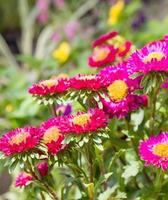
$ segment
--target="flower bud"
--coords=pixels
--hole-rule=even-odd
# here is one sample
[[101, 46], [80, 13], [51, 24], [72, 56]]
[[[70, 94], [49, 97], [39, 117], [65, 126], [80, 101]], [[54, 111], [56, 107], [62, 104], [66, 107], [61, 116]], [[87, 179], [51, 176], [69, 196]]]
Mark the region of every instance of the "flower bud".
[[37, 168], [39, 173], [42, 177], [46, 176], [48, 173], [48, 171], [49, 167], [47, 161], [43, 161], [37, 164]]

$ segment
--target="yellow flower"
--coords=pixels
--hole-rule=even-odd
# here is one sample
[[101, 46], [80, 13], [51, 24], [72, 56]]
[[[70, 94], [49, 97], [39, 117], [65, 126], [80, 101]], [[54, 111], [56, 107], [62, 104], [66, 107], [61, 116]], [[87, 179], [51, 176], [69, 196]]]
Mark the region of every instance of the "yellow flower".
[[10, 104], [8, 104], [5, 108], [6, 112], [12, 112], [13, 110], [13, 106]]
[[56, 58], [54, 59], [58, 60], [59, 63], [63, 63], [66, 62], [69, 57], [71, 48], [70, 49], [70, 45], [66, 42], [62, 42], [57, 49], [54, 50], [52, 54], [53, 58]]
[[115, 25], [118, 21], [119, 17], [121, 13], [124, 8], [124, 0], [118, 0], [115, 5], [111, 6], [109, 13], [108, 24], [111, 25]]

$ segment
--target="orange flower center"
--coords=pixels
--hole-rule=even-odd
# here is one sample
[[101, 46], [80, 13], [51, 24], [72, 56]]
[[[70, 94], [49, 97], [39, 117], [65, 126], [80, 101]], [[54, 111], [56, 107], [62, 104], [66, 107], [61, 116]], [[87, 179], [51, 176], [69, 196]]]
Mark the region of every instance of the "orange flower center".
[[43, 139], [44, 143], [47, 144], [51, 143], [53, 141], [57, 141], [60, 135], [60, 130], [56, 127], [52, 127], [47, 130], [46, 131], [44, 134]]
[[55, 85], [57, 84], [57, 80], [55, 79], [50, 79], [48, 80], [47, 80], [40, 82], [40, 86], [48, 86], [46, 87], [50, 88]]
[[22, 143], [25, 143], [27, 138], [28, 138], [29, 134], [28, 132], [22, 132], [20, 133], [16, 134], [18, 135], [13, 136], [9, 142], [10, 145], [14, 145], [14, 144], [18, 145]]
[[101, 61], [105, 59], [107, 57], [110, 52], [111, 51], [107, 48], [98, 48], [100, 49], [95, 49], [93, 55], [93, 56], [94, 61], [98, 62], [96, 61]]
[[73, 122], [75, 125], [84, 126], [88, 123], [90, 119], [90, 115], [86, 113], [87, 114], [82, 114], [74, 117], [73, 120]]
[[124, 43], [123, 45], [119, 46], [119, 49], [118, 50], [120, 54], [122, 52], [125, 51], [126, 47]]
[[126, 97], [128, 93], [128, 87], [126, 83], [124, 81], [120, 80], [116, 80], [110, 85], [109, 85], [107, 89], [110, 97], [113, 101], [120, 101]]
[[156, 154], [156, 155], [161, 157], [166, 158], [168, 157], [168, 144], [164, 143], [160, 144], [156, 144], [158, 145], [154, 146], [153, 152], [154, 150], [154, 154]]
[[151, 61], [152, 59], [156, 59], [158, 61], [162, 60], [165, 56], [162, 52], [153, 52], [149, 53], [144, 59], [145, 64], [146, 63]]

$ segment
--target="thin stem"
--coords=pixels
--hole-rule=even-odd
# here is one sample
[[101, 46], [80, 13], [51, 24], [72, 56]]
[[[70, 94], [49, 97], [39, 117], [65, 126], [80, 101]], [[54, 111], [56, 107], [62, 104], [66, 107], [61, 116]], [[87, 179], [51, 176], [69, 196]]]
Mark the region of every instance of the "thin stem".
[[37, 180], [40, 185], [49, 193], [53, 200], [59, 200], [57, 196], [57, 195], [53, 189], [54, 188], [52, 188], [47, 184], [40, 179], [35, 173], [30, 162], [28, 160], [27, 165], [27, 167], [30, 173], [33, 177], [36, 181]]
[[153, 133], [155, 121], [156, 112], [156, 108], [157, 96], [160, 88], [160, 84], [158, 88], [155, 88], [157, 89], [153, 91], [153, 97], [151, 101], [151, 110], [150, 125], [150, 132]]
[[52, 106], [53, 114], [56, 118], [57, 117], [56, 108], [56, 106], [54, 102], [53, 102]]
[[40, 192], [41, 200], [45, 200], [45, 197], [43, 193], [44, 192]]

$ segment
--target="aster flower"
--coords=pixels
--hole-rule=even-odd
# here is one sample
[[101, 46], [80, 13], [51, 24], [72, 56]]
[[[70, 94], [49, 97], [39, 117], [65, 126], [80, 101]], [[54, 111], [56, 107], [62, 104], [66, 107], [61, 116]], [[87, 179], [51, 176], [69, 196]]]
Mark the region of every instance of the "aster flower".
[[145, 161], [145, 165], [147, 166], [149, 165], [153, 165], [164, 170], [166, 170], [168, 167], [168, 132], [161, 132], [160, 134], [156, 136], [152, 136], [148, 139], [140, 142], [139, 147], [139, 152], [141, 159]]
[[127, 55], [127, 53], [129, 53], [131, 49], [132, 45], [133, 44], [129, 41], [125, 41], [123, 45], [122, 43], [118, 48], [118, 55], [119, 57], [123, 57]]
[[130, 66], [136, 71], [139, 72], [147, 73], [153, 71], [158, 71], [167, 72], [168, 70], [168, 45], [166, 41], [162, 40], [163, 41], [156, 41], [149, 44], [148, 44], [141, 49], [136, 51], [137, 52], [133, 53], [128, 61]]
[[10, 156], [15, 154], [24, 152], [34, 148], [39, 142], [42, 136], [39, 130], [39, 129], [32, 127], [26, 127], [24, 128], [18, 128], [7, 133], [3, 135], [0, 139], [0, 151], [2, 151], [6, 156]]
[[129, 95], [121, 101], [116, 102], [111, 100], [109, 101], [105, 99], [102, 99], [103, 107], [104, 111], [108, 114], [110, 118], [116, 117], [120, 119], [126, 117], [128, 114], [129, 113], [136, 110], [140, 108], [140, 107], [147, 106], [148, 102], [148, 97], [145, 95], [135, 95], [131, 94]]
[[41, 95], [43, 96], [48, 95], [52, 95], [56, 93], [60, 93], [64, 92], [68, 89], [69, 85], [69, 82], [67, 78], [52, 78], [48, 80], [41, 81], [38, 83], [32, 85], [28, 90], [29, 93], [33, 95]]
[[67, 116], [63, 116], [63, 117], [52, 118], [45, 122], [41, 125], [40, 129], [43, 135], [42, 140], [43, 143], [47, 146], [48, 150], [48, 152], [52, 154], [53, 155], [55, 155], [65, 147], [62, 144], [63, 139], [64, 141], [64, 133], [67, 132], [68, 132], [68, 121], [66, 117]]
[[[121, 86], [121, 83], [125, 90], [129, 90], [125, 93], [128, 93], [135, 90], [135, 89], [139, 89], [139, 85], [141, 78], [141, 77], [134, 79], [129, 78], [129, 77], [133, 72], [132, 67], [131, 69], [127, 62], [123, 62], [119, 64], [114, 66], [115, 65], [113, 65], [106, 67], [99, 72], [98, 76], [100, 76], [101, 83], [102, 87], [108, 87], [107, 90], [110, 91], [108, 90], [114, 91], [115, 87], [117, 90], [116, 85]], [[120, 91], [121, 93], [121, 90]]]
[[109, 45], [103, 45], [103, 46], [95, 48], [93, 52], [93, 55], [89, 57], [88, 62], [88, 64], [92, 67], [103, 67], [101, 66], [105, 65], [109, 64], [115, 60], [115, 56], [117, 51], [113, 46]]
[[72, 116], [69, 117], [70, 130], [68, 131], [71, 133], [78, 134], [87, 133], [95, 131], [100, 128], [104, 128], [107, 124], [107, 118], [105, 114], [102, 110], [96, 108], [94, 109], [90, 109], [87, 113], [83, 112], [78, 112], [76, 115]]
[[127, 68], [127, 64], [128, 63], [124, 62], [116, 66], [111, 66], [107, 67], [100, 71], [100, 75], [102, 83], [104, 87], [104, 96], [101, 96], [101, 100], [103, 105], [103, 109], [108, 113], [110, 117], [114, 117], [115, 116], [119, 118], [125, 117], [128, 113], [139, 108], [141, 105], [145, 105], [145, 99], [141, 96], [134, 95], [133, 92], [140, 87], [139, 85], [141, 77], [139, 77], [135, 79], [130, 79], [129, 76], [131, 69]]
[[112, 39], [118, 35], [118, 32], [114, 31], [115, 32], [110, 32], [102, 35], [93, 42], [92, 46], [94, 47], [99, 46], [103, 44], [107, 43], [107, 41]]
[[84, 89], [82, 90], [91, 90], [95, 91], [99, 90], [102, 86], [101, 83], [100, 78], [99, 76], [94, 74], [86, 75], [82, 75], [78, 74], [80, 75], [75, 76], [70, 79], [70, 88], [78, 90]]
[[16, 178], [15, 183], [15, 187], [24, 187], [28, 185], [30, 182], [31, 184], [31, 182], [33, 179], [33, 177], [29, 174], [25, 172], [21, 172], [23, 173], [20, 173], [18, 177]]

